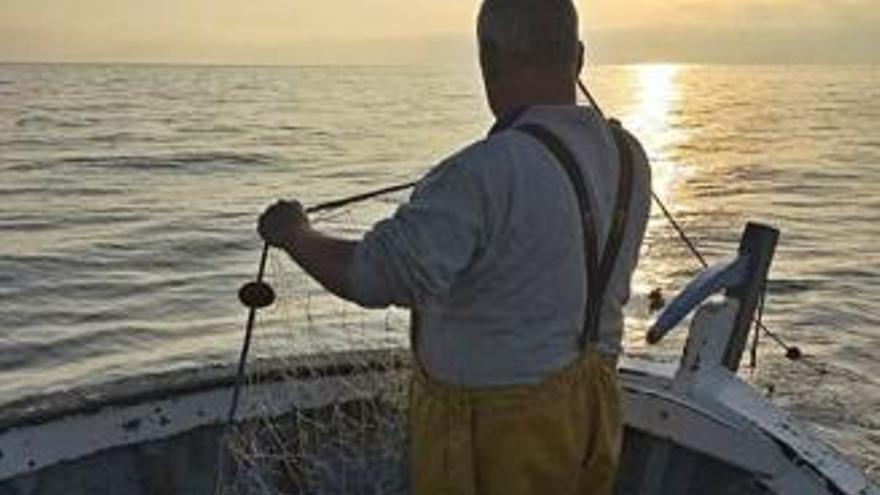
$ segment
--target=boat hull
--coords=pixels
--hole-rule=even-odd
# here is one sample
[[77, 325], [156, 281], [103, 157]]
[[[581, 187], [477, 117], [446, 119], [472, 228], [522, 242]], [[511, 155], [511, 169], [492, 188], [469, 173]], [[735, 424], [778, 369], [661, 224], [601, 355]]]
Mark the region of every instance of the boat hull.
[[[0, 417], [0, 495], [210, 494], [220, 462], [221, 443], [228, 432], [223, 423], [233, 385], [233, 369], [224, 367], [191, 372], [179, 372], [50, 397], [6, 409]], [[686, 395], [677, 390], [675, 367], [636, 360], [624, 360], [621, 365], [627, 427], [617, 494], [827, 494], [878, 495], [876, 488], [831, 450], [802, 431], [801, 427], [775, 409], [734, 376], [707, 376], [712, 386], [690, 388]], [[362, 405], [387, 392], [386, 384], [403, 380], [408, 363], [402, 348], [286, 359], [254, 366], [264, 374], [246, 390], [237, 428], [257, 428], [268, 418], [282, 430], [294, 431], [304, 415], [315, 418], [346, 408], [356, 415]], [[804, 449], [785, 437], [784, 431], [795, 431], [814, 450], [810, 457], [800, 453]], [[778, 434], [760, 416], [778, 426]]]

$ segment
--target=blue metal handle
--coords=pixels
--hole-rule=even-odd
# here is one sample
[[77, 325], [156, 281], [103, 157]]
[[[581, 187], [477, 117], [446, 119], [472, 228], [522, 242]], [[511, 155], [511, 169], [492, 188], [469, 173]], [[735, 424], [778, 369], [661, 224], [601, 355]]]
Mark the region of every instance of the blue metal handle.
[[709, 297], [725, 289], [743, 284], [748, 273], [749, 257], [742, 255], [730, 260], [717, 264], [704, 270], [686, 286], [684, 290], [669, 303], [649, 330], [646, 338], [649, 343], [656, 344], [695, 308]]

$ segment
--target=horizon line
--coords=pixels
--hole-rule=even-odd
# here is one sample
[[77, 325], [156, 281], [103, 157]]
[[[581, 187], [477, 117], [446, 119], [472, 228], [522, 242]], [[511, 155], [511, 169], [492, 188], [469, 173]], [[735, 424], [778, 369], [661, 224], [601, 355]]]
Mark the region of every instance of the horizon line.
[[[462, 64], [451, 62], [411, 62], [389, 63], [359, 62], [236, 62], [200, 61], [150, 61], [132, 60], [128, 61], [50, 60], [0, 60], [0, 65], [65, 65], [88, 66], [127, 66], [183, 67], [248, 68], [317, 68], [350, 67], [400, 68], [407, 67], [441, 68], [462, 67], [470, 64]], [[880, 62], [874, 61], [814, 61], [810, 62], [791, 60], [785, 61], [702, 61], [649, 60], [637, 61], [599, 62], [589, 64], [585, 67], [659, 66], [699, 67], [704, 66], [764, 67], [773, 66], [810, 67], [871, 67], [880, 66]]]

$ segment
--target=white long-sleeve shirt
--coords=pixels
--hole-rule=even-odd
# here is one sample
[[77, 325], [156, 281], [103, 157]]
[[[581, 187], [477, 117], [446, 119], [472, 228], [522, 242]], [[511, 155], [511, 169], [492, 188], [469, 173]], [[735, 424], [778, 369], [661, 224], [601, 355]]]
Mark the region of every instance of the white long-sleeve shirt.
[[[600, 247], [603, 251], [618, 190], [619, 160], [614, 138], [593, 109], [573, 106], [545, 106], [526, 109], [499, 130], [443, 161], [420, 181], [409, 200], [390, 218], [377, 223], [357, 247], [348, 273], [352, 299], [368, 307], [395, 305], [416, 309], [420, 318], [417, 354], [432, 377], [447, 383], [477, 387], [535, 383], [578, 358], [587, 290], [582, 234], [582, 220], [574, 190], [557, 160], [539, 141], [513, 128], [526, 123], [538, 123], [556, 134], [574, 154], [586, 178], [596, 219]], [[650, 204], [650, 168], [639, 142], [630, 139], [634, 155], [632, 202], [623, 243], [603, 303], [600, 327], [600, 350], [613, 356], [620, 352], [623, 329], [623, 312], [647, 221]]]

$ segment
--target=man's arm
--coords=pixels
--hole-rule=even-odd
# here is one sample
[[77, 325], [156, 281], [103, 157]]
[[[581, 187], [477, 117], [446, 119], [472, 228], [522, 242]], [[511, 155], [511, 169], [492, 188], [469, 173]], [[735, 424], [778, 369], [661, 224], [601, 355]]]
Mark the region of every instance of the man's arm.
[[309, 221], [301, 205], [297, 202], [279, 201], [271, 207], [260, 217], [258, 231], [262, 238], [272, 246], [282, 249], [311, 276], [330, 292], [344, 299], [351, 299], [347, 273], [357, 242], [335, 238], [321, 233], [311, 228]]
[[468, 157], [445, 161], [422, 179], [407, 202], [399, 206], [393, 216], [375, 224], [358, 243], [326, 236], [312, 229], [300, 203], [280, 201], [268, 209], [260, 218], [259, 234], [271, 245], [285, 249], [297, 263], [326, 288], [338, 296], [368, 308], [383, 308], [392, 305], [409, 308], [418, 307], [436, 296], [447, 292], [460, 272], [472, 263], [479, 247], [485, 244], [489, 231], [487, 219], [488, 190], [498, 179], [489, 173], [491, 163], [472, 150]]
[[311, 276], [321, 284], [327, 290], [344, 299], [351, 300], [349, 283], [347, 274], [357, 242], [332, 237], [310, 229], [298, 235], [295, 242], [288, 243], [283, 249]]

